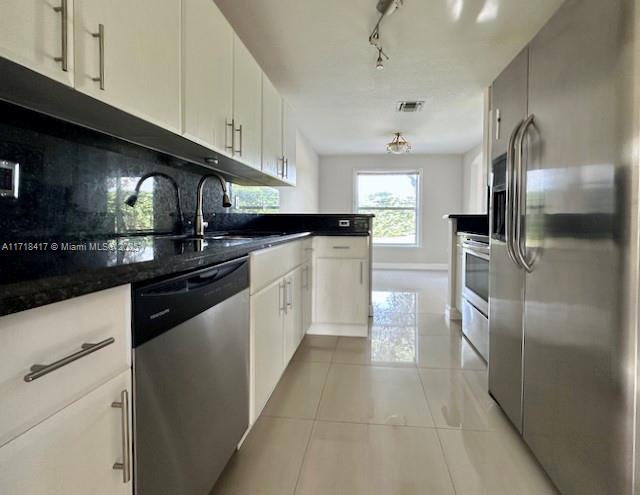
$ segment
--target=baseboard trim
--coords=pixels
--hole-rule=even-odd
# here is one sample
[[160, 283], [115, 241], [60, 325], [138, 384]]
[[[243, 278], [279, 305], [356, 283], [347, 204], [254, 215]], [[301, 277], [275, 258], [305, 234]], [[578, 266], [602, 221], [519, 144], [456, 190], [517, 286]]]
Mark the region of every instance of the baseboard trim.
[[448, 270], [448, 265], [446, 264], [413, 263], [377, 263], [373, 262], [373, 270], [415, 270], [438, 271], [444, 271]]

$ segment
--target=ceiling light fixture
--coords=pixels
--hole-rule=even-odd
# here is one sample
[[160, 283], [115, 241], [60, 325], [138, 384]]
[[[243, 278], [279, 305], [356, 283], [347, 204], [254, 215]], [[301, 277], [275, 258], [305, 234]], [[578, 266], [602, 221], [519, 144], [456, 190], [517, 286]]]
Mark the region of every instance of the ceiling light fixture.
[[403, 0], [378, 0], [377, 9], [381, 15], [369, 37], [369, 43], [378, 50], [378, 56], [376, 68], [381, 71], [384, 67], [384, 60], [389, 60], [389, 57], [384, 53], [380, 33], [380, 27], [381, 23], [384, 18], [393, 14], [397, 9], [403, 5]]
[[382, 48], [378, 48], [378, 57], [376, 65], [376, 69], [381, 70], [385, 69], [384, 68], [384, 59], [389, 60], [389, 57], [383, 52]]
[[396, 132], [392, 141], [386, 145], [387, 152], [394, 154], [400, 154], [407, 153], [411, 151], [411, 146], [409, 142], [402, 136], [400, 132]]

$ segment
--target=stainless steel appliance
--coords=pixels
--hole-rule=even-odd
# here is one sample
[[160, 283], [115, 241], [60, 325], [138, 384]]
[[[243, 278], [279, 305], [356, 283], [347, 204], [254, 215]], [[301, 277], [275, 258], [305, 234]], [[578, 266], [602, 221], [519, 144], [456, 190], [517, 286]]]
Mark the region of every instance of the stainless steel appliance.
[[490, 248], [488, 236], [464, 233], [459, 233], [463, 250], [463, 286], [462, 295], [463, 299], [462, 306], [462, 325], [463, 333], [485, 360], [489, 359], [489, 337], [488, 318]]
[[567, 0], [537, 36], [492, 85], [492, 106], [494, 117], [492, 146], [493, 170], [491, 202], [490, 337], [489, 388], [563, 495], [630, 495], [639, 491], [636, 486], [635, 419], [638, 286], [638, 124], [639, 10], [634, 0]]
[[134, 479], [136, 495], [207, 495], [249, 426], [249, 266], [247, 257], [138, 288], [134, 292]]

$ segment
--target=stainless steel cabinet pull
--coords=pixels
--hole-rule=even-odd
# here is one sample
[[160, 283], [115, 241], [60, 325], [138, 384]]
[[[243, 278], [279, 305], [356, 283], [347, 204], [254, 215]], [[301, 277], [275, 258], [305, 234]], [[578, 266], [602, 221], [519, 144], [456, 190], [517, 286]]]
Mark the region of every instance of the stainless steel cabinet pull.
[[500, 140], [501, 136], [501, 113], [500, 109], [496, 109], [495, 112], [495, 138], [497, 141]]
[[360, 263], [360, 284], [363, 285], [364, 281], [364, 263], [362, 260]]
[[278, 299], [279, 311], [284, 312], [285, 312], [286, 308], [285, 300], [286, 298], [286, 286], [284, 282], [282, 282], [278, 284]]
[[514, 169], [514, 160], [516, 139], [524, 121], [520, 121], [511, 133], [507, 150], [506, 177], [506, 207], [505, 218], [506, 222], [505, 229], [506, 246], [509, 257], [515, 265], [520, 266], [520, 264], [515, 253], [514, 243], [516, 206], [514, 201], [516, 184]]
[[284, 159], [283, 166], [283, 176], [284, 178], [288, 178], [289, 176], [289, 165], [288, 158], [285, 157]]
[[291, 287], [292, 287], [292, 283], [291, 279], [286, 281], [287, 291], [287, 307], [292, 308], [293, 304], [293, 299]]
[[96, 33], [92, 33], [93, 37], [98, 39], [99, 45], [99, 77], [92, 78], [92, 81], [99, 82], [99, 86], [101, 90], [105, 90], [105, 42], [104, 25], [99, 23], [98, 32]]
[[82, 344], [81, 349], [78, 351], [50, 364], [34, 364], [30, 369], [30, 373], [24, 376], [24, 382], [31, 382], [86, 356], [106, 347], [114, 343], [115, 339], [111, 337], [95, 344], [89, 343]]
[[[225, 121], [226, 126], [225, 131], [225, 150], [231, 151], [232, 156], [235, 151], [235, 122], [232, 118], [231, 122]], [[227, 145], [228, 139], [228, 131], [229, 127], [231, 130], [231, 145]]]
[[130, 439], [129, 422], [129, 398], [127, 389], [121, 392], [121, 397], [120, 402], [112, 402], [111, 407], [114, 408], [119, 408], [121, 412], [122, 451], [122, 462], [118, 462], [114, 463], [113, 468], [115, 470], [122, 470], [123, 474], [123, 483], [128, 483], [131, 479]]
[[350, 249], [350, 246], [333, 246], [333, 249], [343, 250], [347, 250]]
[[53, 58], [56, 62], [60, 62], [62, 70], [66, 72], [68, 71], [68, 0], [61, 0], [61, 6], [52, 8], [54, 11], [61, 14], [61, 56]]
[[236, 153], [240, 156], [242, 156], [243, 152], [243, 126], [241, 123], [238, 128], [234, 130], [239, 134], [239, 147], [236, 151], [235, 148], [233, 152], [235, 154]]
[[524, 232], [523, 221], [526, 214], [526, 193], [524, 180], [525, 176], [525, 172], [523, 164], [524, 144], [528, 129], [534, 124], [535, 119], [534, 115], [530, 115], [524, 122], [519, 130], [516, 142], [515, 163], [515, 174], [517, 185], [516, 196], [514, 199], [516, 206], [515, 236], [514, 237], [515, 253], [521, 267], [529, 273], [533, 271], [533, 266], [527, 259], [524, 247], [524, 240], [523, 236]]

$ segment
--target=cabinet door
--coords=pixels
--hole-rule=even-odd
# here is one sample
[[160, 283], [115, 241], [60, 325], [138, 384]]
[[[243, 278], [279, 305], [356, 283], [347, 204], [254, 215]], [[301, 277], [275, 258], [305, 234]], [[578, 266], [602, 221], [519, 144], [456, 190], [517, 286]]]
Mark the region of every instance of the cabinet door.
[[527, 117], [527, 91], [528, 71], [529, 51], [526, 47], [509, 65], [494, 82], [492, 86], [491, 104], [492, 110], [492, 160], [507, 152], [508, 143], [512, 132], [519, 123]]
[[114, 463], [123, 463], [123, 444], [129, 450], [127, 459], [131, 459], [131, 442], [123, 442], [123, 420], [127, 421], [126, 431], [130, 432], [131, 421], [130, 414], [123, 418], [123, 408], [112, 407], [112, 403], [122, 401], [123, 391], [131, 400], [131, 371], [126, 371], [7, 444], [0, 449], [0, 494], [39, 495], [60, 494], [69, 495], [126, 495], [132, 493], [132, 481], [123, 481], [123, 470], [113, 469]]
[[284, 331], [284, 352], [285, 362], [288, 363], [300, 344], [303, 336], [302, 318], [303, 314], [302, 279], [303, 272], [302, 267], [299, 267], [285, 277], [286, 290], [285, 288], [285, 306]]
[[316, 321], [320, 323], [353, 324], [366, 324], [368, 315], [368, 264], [366, 260], [356, 259], [318, 258], [316, 265]]
[[302, 268], [302, 310], [303, 314], [302, 319], [302, 338], [306, 333], [312, 324], [313, 312], [313, 271], [312, 269], [313, 265], [311, 261], [308, 261]]
[[283, 321], [284, 317], [284, 280], [279, 280], [264, 289], [251, 296], [251, 322], [253, 350], [252, 354], [253, 366], [252, 374], [253, 382], [253, 405], [252, 422], [256, 419], [260, 414], [276, 385], [284, 369]]
[[[1, 13], [0, 18], [0, 55], [69, 86], [73, 86], [73, 0], [55, 0], [51, 1], [37, 0], [3, 0], [0, 4]], [[67, 68], [63, 70], [62, 60], [56, 60], [63, 57], [63, 45], [66, 41], [66, 54]], [[66, 14], [61, 8], [66, 5]], [[66, 16], [66, 24], [62, 23]]]
[[230, 152], [231, 130], [226, 124], [231, 123], [233, 95], [233, 31], [229, 23], [212, 0], [191, 0], [182, 2], [182, 66], [183, 88], [183, 132], [186, 137], [222, 152]]
[[283, 151], [285, 159], [284, 175], [284, 179], [288, 182], [294, 185], [296, 184], [297, 176], [296, 153], [297, 147], [297, 126], [294, 112], [290, 105], [283, 100]]
[[284, 169], [284, 159], [282, 129], [282, 98], [266, 75], [263, 74], [262, 81], [262, 171], [274, 176], [280, 176]]
[[[134, 115], [175, 132], [180, 132], [180, 0], [137, 0], [133, 2], [125, 0], [75, 0], [75, 57], [76, 64], [75, 83], [76, 89]], [[99, 25], [103, 26], [102, 42], [95, 34], [99, 32]], [[103, 77], [103, 90], [97, 78]], [[102, 62], [104, 70], [100, 70]]]
[[235, 129], [234, 134], [234, 155], [249, 165], [257, 169], [261, 169], [261, 161], [262, 123], [261, 119], [262, 105], [262, 70], [246, 47], [238, 37], [234, 35], [234, 88], [233, 105]]

